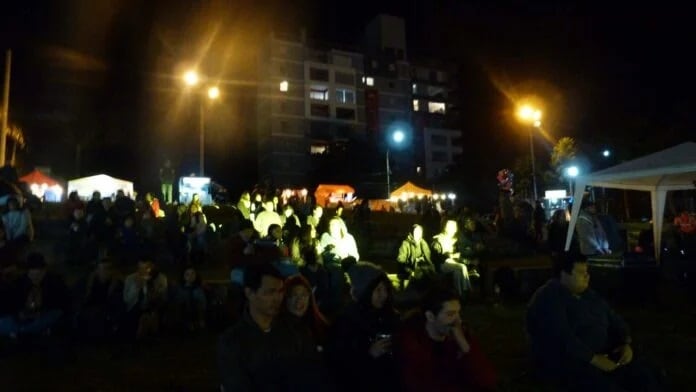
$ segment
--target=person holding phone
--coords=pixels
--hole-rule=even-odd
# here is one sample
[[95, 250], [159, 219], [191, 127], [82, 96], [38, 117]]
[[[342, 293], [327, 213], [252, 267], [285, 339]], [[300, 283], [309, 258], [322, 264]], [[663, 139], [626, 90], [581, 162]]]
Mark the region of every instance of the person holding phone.
[[392, 337], [399, 321], [399, 316], [393, 305], [393, 287], [385, 272], [375, 264], [364, 262], [358, 262], [348, 270], [351, 283], [351, 292], [352, 301], [337, 319], [330, 333], [326, 352], [328, 361], [332, 369], [340, 390], [352, 391], [361, 390], [374, 390], [385, 391], [396, 390], [396, 370], [394, 358], [392, 354]]

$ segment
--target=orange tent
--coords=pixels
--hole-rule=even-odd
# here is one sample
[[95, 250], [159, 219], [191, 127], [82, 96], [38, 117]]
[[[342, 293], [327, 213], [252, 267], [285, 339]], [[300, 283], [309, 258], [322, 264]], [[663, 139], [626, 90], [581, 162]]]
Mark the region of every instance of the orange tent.
[[404, 197], [407, 198], [411, 198], [421, 196], [432, 196], [432, 191], [427, 189], [421, 188], [417, 186], [409, 181], [400, 187], [393, 191], [390, 195], [391, 198], [400, 198]]
[[317, 205], [326, 206], [337, 203], [340, 201], [345, 204], [353, 202], [355, 199], [355, 189], [350, 186], [346, 185], [320, 184], [317, 188], [314, 194]]
[[22, 182], [29, 184], [36, 184], [40, 186], [44, 183], [48, 187], [59, 185], [57, 181], [44, 174], [38, 170], [35, 170], [24, 176], [19, 179]]

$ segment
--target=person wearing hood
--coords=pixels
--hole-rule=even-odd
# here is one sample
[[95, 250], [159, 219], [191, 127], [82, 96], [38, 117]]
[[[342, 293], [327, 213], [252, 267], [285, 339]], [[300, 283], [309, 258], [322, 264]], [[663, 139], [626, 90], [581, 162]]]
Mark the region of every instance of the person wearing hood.
[[393, 287], [385, 272], [377, 265], [367, 262], [358, 262], [347, 271], [351, 281], [351, 293], [352, 301], [337, 319], [334, 326], [330, 332], [327, 347], [327, 359], [340, 389], [345, 391], [368, 390], [395, 391], [397, 375], [395, 363], [392, 353], [392, 336], [399, 322], [399, 315], [393, 305]]
[[403, 240], [398, 252], [397, 261], [399, 264], [399, 274], [401, 279], [417, 279], [434, 273], [434, 267], [432, 263], [430, 248], [428, 244], [423, 238], [423, 227], [415, 223], [406, 239]]

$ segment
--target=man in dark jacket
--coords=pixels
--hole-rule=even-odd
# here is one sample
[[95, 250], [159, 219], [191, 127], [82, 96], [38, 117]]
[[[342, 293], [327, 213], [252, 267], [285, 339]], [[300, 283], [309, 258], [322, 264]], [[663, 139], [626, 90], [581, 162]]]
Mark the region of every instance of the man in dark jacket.
[[283, 295], [283, 278], [274, 267], [266, 264], [246, 268], [244, 276], [244, 293], [248, 301], [248, 305], [241, 319], [219, 338], [217, 350], [217, 361], [224, 391], [288, 391], [292, 390], [315, 391], [331, 390], [329, 383], [319, 361], [319, 355], [313, 342], [307, 331], [302, 331], [293, 323], [288, 322], [279, 316]]
[[417, 224], [415, 224], [408, 236], [402, 243], [399, 249], [397, 259], [399, 266], [399, 274], [401, 279], [418, 279], [428, 275], [434, 274], [434, 267], [432, 263], [430, 248], [427, 243], [423, 238], [423, 227]]
[[11, 298], [8, 302], [10, 306], [4, 315], [0, 315], [0, 335], [15, 338], [22, 335], [29, 335], [48, 334], [51, 330], [61, 319], [66, 312], [69, 304], [69, 297], [67, 287], [61, 278], [47, 272], [44, 257], [38, 253], [33, 253], [28, 256], [27, 263], [28, 272], [17, 281], [11, 294]]
[[642, 362], [634, 360], [628, 326], [589, 286], [588, 264], [584, 258], [564, 255], [558, 260], [559, 278], [551, 279], [535, 293], [529, 304], [527, 315], [527, 331], [530, 337], [533, 356], [541, 377], [560, 387], [580, 391], [613, 391], [618, 390], [641, 391], [661, 391], [661, 383], [655, 372]]

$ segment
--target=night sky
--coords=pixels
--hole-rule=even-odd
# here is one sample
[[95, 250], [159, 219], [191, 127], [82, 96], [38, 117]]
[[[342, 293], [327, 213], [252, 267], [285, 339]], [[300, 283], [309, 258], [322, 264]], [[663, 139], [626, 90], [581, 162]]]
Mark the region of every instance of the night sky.
[[[0, 49], [12, 47], [14, 54], [10, 118], [24, 129], [30, 148], [21, 156], [24, 166], [51, 166], [56, 174], [69, 179], [76, 171], [74, 144], [81, 139], [84, 147], [81, 175], [104, 171], [135, 180], [144, 187], [152, 186], [156, 169], [163, 157], [172, 157], [183, 171], [196, 169], [195, 106], [172, 77], [186, 65], [196, 61], [209, 77], [247, 82], [254, 79], [254, 45], [267, 29], [296, 30], [305, 25], [310, 38], [349, 47], [359, 45], [364, 25], [381, 11], [406, 18], [410, 59], [440, 58], [457, 66], [466, 161], [492, 180], [495, 172], [526, 152], [525, 131], [514, 119], [515, 101], [534, 95], [544, 106], [545, 126], [552, 137], [575, 136], [588, 154], [609, 145], [621, 160], [692, 139], [696, 123], [695, 79], [690, 14], [684, 9], [634, 5], [630, 7], [485, 1], [469, 3], [457, 0], [427, 1], [276, 1], [205, 1], [183, 2], [158, 0], [66, 1], [15, 2], [1, 17]], [[233, 188], [254, 182], [255, 174], [241, 168], [254, 163], [252, 133], [253, 87], [237, 83], [225, 90], [224, 106], [209, 109], [210, 173]], [[491, 152], [504, 151], [491, 161]]]

